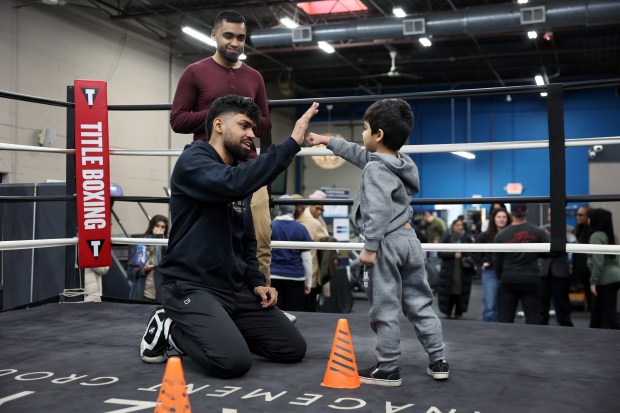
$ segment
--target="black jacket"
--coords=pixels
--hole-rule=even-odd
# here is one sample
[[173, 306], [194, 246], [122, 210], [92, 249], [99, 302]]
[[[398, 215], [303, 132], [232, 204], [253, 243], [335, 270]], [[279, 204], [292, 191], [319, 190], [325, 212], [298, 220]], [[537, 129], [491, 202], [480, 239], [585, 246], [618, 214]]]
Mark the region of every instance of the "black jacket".
[[199, 140], [187, 145], [177, 161], [171, 179], [171, 195], [170, 204], [172, 225], [168, 247], [159, 268], [165, 282], [176, 279], [194, 282], [210, 288], [232, 291], [239, 291], [245, 287], [252, 288], [266, 285], [265, 276], [259, 271], [256, 255], [256, 241], [250, 205], [251, 195], [261, 187], [271, 182], [289, 166], [296, 153], [300, 150], [298, 145], [291, 137], [282, 143], [271, 145], [267, 151], [256, 159], [242, 164], [226, 165], [210, 143]]

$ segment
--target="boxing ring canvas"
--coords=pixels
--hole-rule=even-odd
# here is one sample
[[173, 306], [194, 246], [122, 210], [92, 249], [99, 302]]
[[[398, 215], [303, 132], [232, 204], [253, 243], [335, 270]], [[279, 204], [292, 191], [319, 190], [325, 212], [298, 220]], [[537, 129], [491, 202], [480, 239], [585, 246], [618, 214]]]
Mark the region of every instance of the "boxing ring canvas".
[[[451, 368], [449, 381], [434, 381], [426, 372], [427, 358], [408, 322], [401, 317], [403, 386], [390, 388], [362, 384], [358, 389], [334, 389], [321, 386], [339, 317], [347, 319], [358, 365], [365, 367], [374, 363], [374, 336], [364, 314], [294, 313], [299, 317], [296, 325], [307, 340], [308, 350], [303, 362], [291, 365], [276, 364], [255, 356], [250, 372], [242, 378], [228, 380], [216, 379], [205, 374], [187, 357], [183, 358], [183, 370], [193, 412], [259, 413], [302, 413], [347, 411], [370, 413], [404, 412], [408, 413], [581, 412], [611, 413], [619, 410], [617, 392], [620, 387], [620, 365], [619, 336], [617, 331], [448, 320], [442, 320], [448, 360]], [[108, 303], [50, 304], [29, 309], [0, 313], [0, 412], [81, 412], [153, 412], [166, 365], [147, 365], [138, 358], [138, 345], [153, 306], [147, 305]]]

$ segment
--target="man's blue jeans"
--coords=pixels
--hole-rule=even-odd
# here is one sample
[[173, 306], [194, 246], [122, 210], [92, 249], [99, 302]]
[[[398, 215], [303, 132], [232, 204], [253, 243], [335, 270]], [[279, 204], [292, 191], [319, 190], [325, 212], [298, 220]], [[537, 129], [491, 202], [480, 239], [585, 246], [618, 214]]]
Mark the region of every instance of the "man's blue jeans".
[[493, 269], [484, 269], [482, 275], [483, 299], [484, 308], [482, 314], [482, 321], [489, 322], [498, 322], [499, 286], [499, 282]]

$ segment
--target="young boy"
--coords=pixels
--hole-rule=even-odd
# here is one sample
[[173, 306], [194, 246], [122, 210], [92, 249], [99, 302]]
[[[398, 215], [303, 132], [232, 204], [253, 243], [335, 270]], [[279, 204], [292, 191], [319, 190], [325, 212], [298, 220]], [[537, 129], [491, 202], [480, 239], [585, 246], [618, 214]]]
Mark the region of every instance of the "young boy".
[[372, 104], [364, 114], [362, 136], [365, 149], [356, 144], [325, 136], [310, 133], [306, 140], [309, 145], [327, 144], [327, 148], [363, 170], [361, 185], [353, 204], [351, 217], [365, 240], [360, 260], [367, 268], [369, 278], [366, 291], [370, 303], [369, 322], [377, 337], [375, 352], [377, 365], [359, 371], [361, 383], [399, 387], [402, 383], [398, 364], [400, 338], [399, 315], [402, 307], [403, 313], [414, 326], [418, 337], [429, 357], [427, 373], [437, 380], [446, 380], [449, 375], [449, 367], [445, 360], [443, 352], [444, 346], [440, 321], [432, 309], [433, 294], [425, 277], [423, 252], [415, 233], [409, 223], [412, 213], [410, 205], [411, 196], [419, 191], [419, 179], [416, 165], [408, 156], [398, 152], [409, 136], [413, 125], [413, 113], [409, 105], [401, 99], [383, 99]]

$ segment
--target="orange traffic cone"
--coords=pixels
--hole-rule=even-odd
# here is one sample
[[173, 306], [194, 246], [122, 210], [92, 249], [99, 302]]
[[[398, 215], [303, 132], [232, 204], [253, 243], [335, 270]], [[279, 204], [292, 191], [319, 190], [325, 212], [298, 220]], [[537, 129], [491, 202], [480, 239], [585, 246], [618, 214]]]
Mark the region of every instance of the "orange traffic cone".
[[180, 357], [170, 357], [167, 362], [163, 378], [162, 386], [157, 399], [157, 404], [154, 413], [191, 413], [191, 409], [188, 395], [186, 389], [186, 385]]
[[357, 368], [352, 341], [348, 326], [347, 319], [339, 319], [333, 342], [331, 353], [327, 366], [324, 379], [321, 385], [332, 388], [340, 388], [351, 389], [360, 387], [360, 381]]

